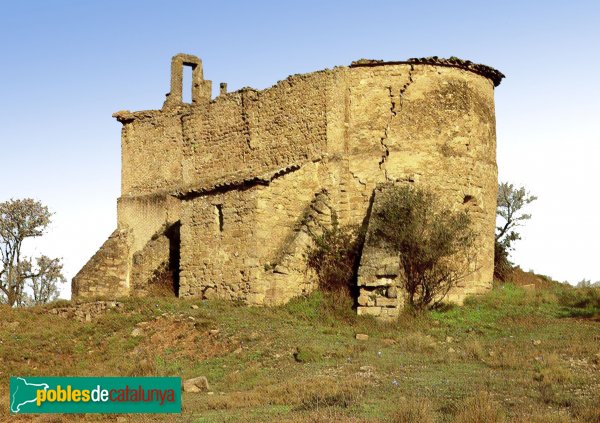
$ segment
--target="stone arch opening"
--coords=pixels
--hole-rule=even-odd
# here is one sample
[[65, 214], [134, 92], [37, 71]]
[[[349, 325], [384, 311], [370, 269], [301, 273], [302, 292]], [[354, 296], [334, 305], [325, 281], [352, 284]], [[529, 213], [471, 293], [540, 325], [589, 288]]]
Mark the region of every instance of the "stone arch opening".
[[[212, 86], [210, 81], [205, 81], [203, 75], [203, 69], [201, 60], [195, 56], [184, 54], [178, 54], [172, 58], [171, 67], [171, 78], [170, 91], [167, 95], [167, 99], [164, 106], [167, 107], [172, 107], [180, 105], [184, 103], [195, 105], [210, 101]], [[191, 88], [191, 98], [189, 103], [187, 94], [183, 95], [184, 92], [188, 93]]]
[[[165, 254], [149, 279], [146, 279], [146, 286], [141, 288], [152, 296], [179, 297], [180, 277], [180, 229], [181, 225], [179, 221], [166, 228], [162, 234], [157, 236], [156, 240], [161, 243], [159, 249], [168, 248], [168, 251], [163, 250]], [[149, 248], [145, 253], [151, 256], [153, 248]], [[134, 265], [137, 260], [134, 258]], [[141, 267], [145, 266], [142, 262]], [[143, 278], [140, 278], [142, 284]]]

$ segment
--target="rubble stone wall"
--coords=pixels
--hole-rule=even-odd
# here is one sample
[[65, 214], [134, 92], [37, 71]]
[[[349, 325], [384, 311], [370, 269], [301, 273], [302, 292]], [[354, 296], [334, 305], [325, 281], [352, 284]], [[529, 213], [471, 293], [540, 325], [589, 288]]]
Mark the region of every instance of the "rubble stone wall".
[[[489, 289], [492, 279], [497, 176], [493, 93], [503, 75], [493, 69], [463, 61], [432, 58], [398, 62], [358, 61], [349, 66], [289, 77], [266, 90], [243, 89], [210, 99], [210, 82], [203, 79], [201, 61], [193, 56], [177, 55], [172, 64], [172, 89], [162, 110], [115, 113], [122, 126], [122, 195], [119, 201], [118, 229], [130, 231], [129, 250], [114, 290], [130, 289], [131, 259], [146, 247], [153, 255], [165, 257], [166, 251], [158, 252], [158, 243], [145, 247], [163, 226], [181, 223], [180, 263], [180, 295], [239, 300], [252, 304], [279, 304], [315, 288], [314, 278], [306, 267], [305, 252], [310, 243], [310, 222], [328, 225], [334, 213], [340, 224], [367, 225], [375, 187], [383, 182], [412, 183], [432, 188], [453, 208], [469, 207], [479, 238], [478, 270], [451, 295], [459, 303], [465, 294]], [[194, 68], [192, 104], [181, 103], [179, 72], [186, 65]], [[78, 281], [92, 280], [86, 266], [73, 283], [75, 296], [91, 292]], [[103, 275], [102, 265], [95, 265], [94, 272]], [[152, 273], [150, 268], [137, 271], [137, 275]]]

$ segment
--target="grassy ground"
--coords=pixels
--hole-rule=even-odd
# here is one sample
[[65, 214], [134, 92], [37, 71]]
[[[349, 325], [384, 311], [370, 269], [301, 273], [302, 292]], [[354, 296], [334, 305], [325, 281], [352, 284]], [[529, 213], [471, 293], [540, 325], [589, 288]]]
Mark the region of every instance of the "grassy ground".
[[[466, 305], [415, 317], [404, 315], [395, 324], [382, 324], [365, 317], [356, 316], [345, 299], [327, 297], [317, 293], [276, 308], [250, 308], [223, 302], [168, 299], [127, 299], [119, 310], [111, 310], [93, 322], [80, 322], [50, 314], [48, 308], [16, 309], [0, 308], [0, 420], [59, 422], [115, 420], [115, 416], [38, 416], [17, 418], [8, 416], [8, 375], [173, 375], [188, 378], [203, 375], [209, 378], [211, 393], [183, 394], [182, 416], [119, 416], [119, 421], [155, 421], [225, 422], [229, 421], [338, 422], [600, 422], [600, 323], [597, 291], [581, 291], [559, 287], [531, 290], [504, 284], [484, 296], [469, 300]], [[358, 332], [370, 335], [365, 342], [354, 338]], [[141, 336], [131, 336], [134, 328], [140, 328]]]

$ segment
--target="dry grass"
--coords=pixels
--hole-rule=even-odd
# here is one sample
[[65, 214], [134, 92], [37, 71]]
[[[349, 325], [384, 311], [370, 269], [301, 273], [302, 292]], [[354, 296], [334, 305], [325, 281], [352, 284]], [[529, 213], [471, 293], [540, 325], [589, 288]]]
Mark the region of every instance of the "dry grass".
[[431, 336], [420, 332], [412, 332], [405, 334], [399, 339], [399, 343], [400, 347], [407, 351], [426, 354], [434, 352], [436, 348], [436, 343], [435, 339]]
[[282, 423], [363, 423], [370, 422], [370, 420], [362, 419], [356, 417], [350, 416], [346, 413], [336, 409], [323, 409], [306, 413], [298, 413], [286, 418], [279, 420]]
[[542, 402], [546, 404], [552, 404], [567, 407], [571, 405], [571, 400], [564, 390], [564, 385], [572, 380], [572, 375], [569, 369], [564, 366], [558, 356], [553, 352], [540, 359], [536, 366], [536, 372], [533, 378], [538, 384], [537, 388], [539, 392], [539, 397]]
[[501, 423], [505, 422], [504, 414], [499, 405], [492, 397], [489, 393], [483, 391], [475, 395], [466, 399], [461, 405], [453, 423]]
[[536, 378], [538, 381], [556, 384], [556, 383], [561, 384], [571, 381], [572, 377], [570, 370], [563, 365], [562, 361], [558, 355], [554, 353], [550, 353], [543, 357], [542, 357]]
[[[122, 300], [124, 305], [89, 323], [53, 316], [44, 308], [21, 310], [0, 307], [4, 319], [0, 323], [0, 369], [4, 383], [0, 383], [0, 403], [8, 404], [8, 375], [169, 375], [185, 377], [207, 376], [213, 395], [183, 393], [183, 413], [176, 421], [229, 422], [367, 422], [403, 421], [476, 422], [600, 422], [600, 400], [590, 394], [600, 391], [599, 322], [581, 318], [564, 318], [564, 308], [552, 294], [526, 291], [509, 285], [472, 300], [463, 307], [453, 307], [416, 316], [403, 315], [396, 324], [382, 324], [355, 314], [346, 298], [315, 294], [275, 308], [248, 308], [217, 301], [204, 302], [155, 298]], [[174, 421], [172, 416], [128, 416], [123, 416], [130, 422]], [[35, 421], [37, 416], [10, 418], [7, 407], [0, 407], [0, 420]], [[115, 416], [76, 416], [79, 421], [115, 421]], [[368, 341], [355, 340], [355, 333], [369, 333]], [[143, 336], [132, 337], [133, 328], [142, 328]], [[72, 416], [59, 416], [57, 421], [74, 421]], [[468, 398], [463, 404], [456, 398]], [[490, 394], [476, 394], [483, 389]]]
[[356, 377], [351, 377], [343, 380], [328, 378], [323, 378], [312, 380], [307, 379], [283, 382], [282, 383], [258, 387], [250, 391], [237, 391], [221, 395], [202, 398], [202, 403], [195, 405], [194, 409], [219, 410], [228, 410], [254, 407], [265, 404], [276, 405], [286, 405], [291, 406], [298, 411], [317, 411], [324, 408], [347, 408], [359, 400], [366, 387], [366, 382]]
[[511, 420], [511, 423], [573, 423], [573, 420], [567, 415], [563, 413], [561, 414], [550, 412], [546, 412], [540, 411], [535, 414], [531, 415], [521, 416]]
[[434, 416], [429, 401], [425, 399], [410, 398], [401, 401], [397, 408], [389, 419], [388, 423], [434, 423]]
[[575, 408], [574, 412], [575, 417], [577, 423], [596, 423], [600, 422], [600, 397], [592, 404], [587, 406]]
[[529, 364], [529, 357], [524, 353], [523, 348], [511, 343], [505, 343], [504, 345], [500, 345], [496, 348], [492, 348], [490, 353], [484, 360], [486, 364], [492, 368], [511, 370], [515, 370], [527, 368]]
[[479, 340], [471, 338], [466, 341], [464, 345], [465, 354], [468, 358], [476, 360], [483, 360], [486, 355], [485, 351]]

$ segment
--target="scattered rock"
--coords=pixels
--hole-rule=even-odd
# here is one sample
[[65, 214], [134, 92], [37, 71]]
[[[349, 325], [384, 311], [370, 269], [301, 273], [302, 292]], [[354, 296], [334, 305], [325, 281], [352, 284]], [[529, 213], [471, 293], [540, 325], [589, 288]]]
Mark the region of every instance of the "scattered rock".
[[533, 340], [532, 342], [534, 346], [538, 346], [541, 345], [541, 340]]
[[7, 327], [12, 330], [15, 330], [19, 327], [20, 323], [19, 321], [14, 321], [7, 324]]
[[388, 345], [392, 345], [396, 344], [396, 342], [395, 340], [390, 338], [383, 339], [383, 344]]
[[191, 305], [191, 309], [195, 309], [194, 310], [199, 308], [199, 306], [195, 304], [193, 305]]
[[362, 292], [361, 293], [358, 298], [358, 304], [362, 306], [370, 306], [374, 305], [374, 303], [366, 293]]
[[133, 337], [139, 337], [143, 335], [143, 332], [141, 328], [140, 328], [137, 327], [132, 330], [131, 335]]
[[388, 288], [386, 293], [388, 298], [397, 298], [397, 288], [398, 287], [392, 286]]
[[454, 349], [450, 347], [448, 350], [448, 353], [452, 353], [451, 354], [456, 352], [455, 349]]
[[358, 340], [363, 341], [365, 341], [369, 339], [369, 336], [367, 334], [363, 334], [359, 333], [360, 334], [356, 334], [355, 338]]
[[432, 324], [434, 325], [432, 326], [440, 326], [440, 322], [437, 320], [433, 320]]
[[114, 308], [122, 307], [122, 303], [115, 301], [100, 301], [82, 302], [72, 301], [67, 305], [52, 308], [46, 311], [47, 313], [57, 315], [64, 318], [74, 319], [81, 322], [90, 322]]
[[204, 376], [200, 376], [183, 381], [183, 391], [186, 392], [196, 393], [199, 392], [205, 392], [209, 391], [209, 384], [207, 378]]
[[447, 336], [446, 339], [446, 343], [452, 343], [454, 340], [454, 338], [450, 336]]
[[220, 330], [218, 329], [211, 329], [210, 331], [209, 329], [209, 334], [212, 335], [216, 335], [220, 333]]
[[210, 287], [207, 287], [203, 292], [203, 299], [212, 299], [216, 298], [217, 294], [217, 292], [214, 288]]
[[242, 347], [238, 347], [237, 349], [232, 352], [237, 355], [238, 354], [239, 354], [243, 351]]

